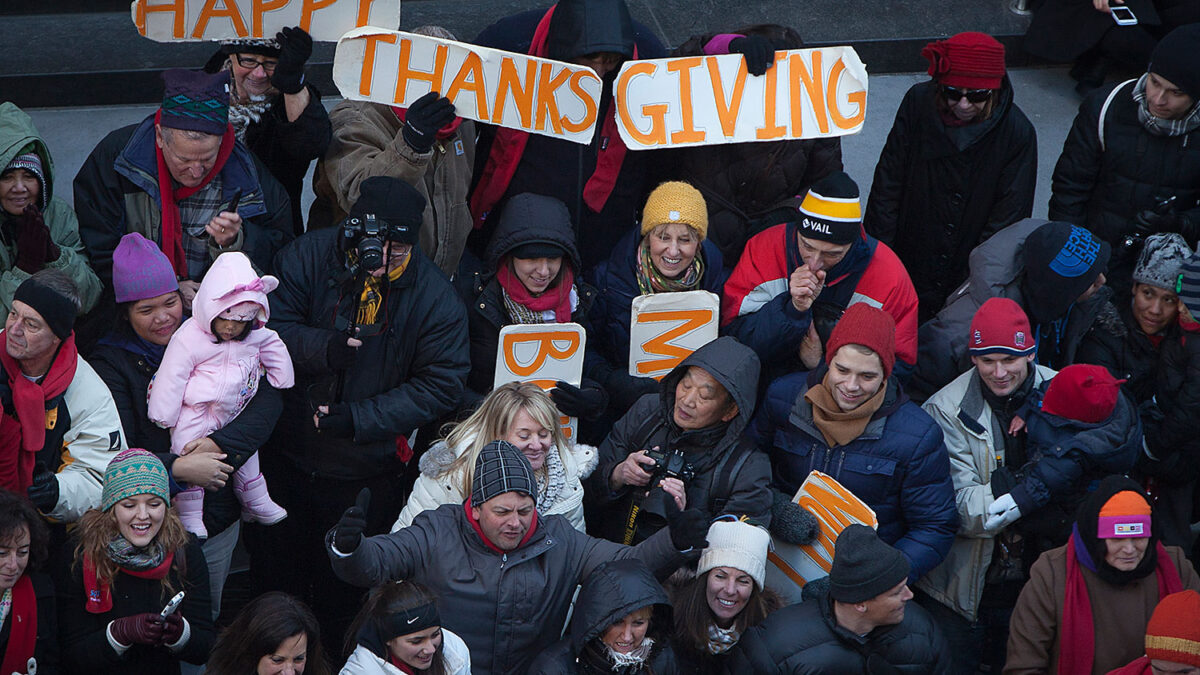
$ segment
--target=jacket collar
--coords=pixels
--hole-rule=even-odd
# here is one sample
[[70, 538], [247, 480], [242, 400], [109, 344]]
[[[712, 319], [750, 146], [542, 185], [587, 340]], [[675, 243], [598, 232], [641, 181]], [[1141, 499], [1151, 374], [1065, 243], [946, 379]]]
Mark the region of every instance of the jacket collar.
[[[884, 402], [874, 414], [861, 435], [854, 440], [874, 441], [881, 438], [887, 423], [887, 418], [909, 400], [895, 376], [893, 376], [888, 379]], [[813, 422], [812, 404], [805, 399], [805, 395], [810, 388], [820, 385], [827, 368], [823, 365], [810, 372], [805, 384], [798, 392], [788, 418], [789, 422], [808, 435], [820, 439], [824, 438]]]

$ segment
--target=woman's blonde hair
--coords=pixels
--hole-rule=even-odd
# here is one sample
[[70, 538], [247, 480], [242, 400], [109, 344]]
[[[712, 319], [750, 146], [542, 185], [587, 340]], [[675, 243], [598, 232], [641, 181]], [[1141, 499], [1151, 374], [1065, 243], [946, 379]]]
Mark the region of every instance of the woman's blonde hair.
[[504, 438], [521, 410], [525, 410], [537, 423], [550, 430], [555, 449], [565, 462], [565, 453], [570, 452], [559, 422], [560, 413], [548, 394], [532, 382], [510, 382], [495, 388], [484, 400], [477, 410], [451, 430], [445, 438], [446, 444], [456, 451], [461, 445], [470, 443], [469, 447], [448, 466], [443, 474], [458, 473], [461, 494], [470, 495], [476, 459], [481, 450], [490, 442]]
[[[84, 556], [94, 564], [98, 582], [111, 585], [119, 567], [107, 553], [108, 544], [120, 533], [114, 508], [104, 511], [90, 509], [81, 518], [78, 524], [79, 540], [74, 556], [74, 566], [81, 568]], [[180, 554], [189, 540], [189, 535], [172, 506], [168, 503], [163, 522], [154, 540], [161, 544], [166, 553]], [[167, 574], [161, 580], [164, 600], [178, 591], [171, 582], [171, 575]], [[171, 567], [181, 570], [181, 576], [186, 576], [186, 561], [183, 555], [177, 555]]]

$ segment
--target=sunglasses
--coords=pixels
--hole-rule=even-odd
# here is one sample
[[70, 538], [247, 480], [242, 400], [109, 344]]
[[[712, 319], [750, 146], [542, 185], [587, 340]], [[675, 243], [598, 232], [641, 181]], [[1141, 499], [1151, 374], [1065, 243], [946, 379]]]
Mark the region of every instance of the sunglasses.
[[986, 101], [991, 95], [993, 90], [989, 89], [964, 90], [949, 86], [943, 85], [941, 89], [942, 95], [951, 103], [956, 103], [961, 99], [965, 97], [970, 103], [981, 103]]

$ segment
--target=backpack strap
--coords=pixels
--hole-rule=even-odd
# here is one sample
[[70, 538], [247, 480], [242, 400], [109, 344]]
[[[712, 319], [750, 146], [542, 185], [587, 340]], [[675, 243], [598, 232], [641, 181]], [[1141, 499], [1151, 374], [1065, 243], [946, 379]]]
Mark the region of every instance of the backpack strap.
[[1100, 148], [1103, 153], [1106, 149], [1105, 130], [1106, 117], [1110, 106], [1118, 93], [1128, 84], [1137, 81], [1134, 79], [1130, 79], [1116, 86], [1107, 96], [1100, 110], [1098, 121], [1098, 136]]
[[736, 445], [717, 466], [714, 471], [717, 478], [709, 495], [719, 495], [710, 500], [711, 510], [711, 515], [715, 517], [722, 514], [729, 499], [729, 494], [733, 486], [733, 480], [740, 472], [751, 454], [756, 449], [754, 445], [743, 440]]

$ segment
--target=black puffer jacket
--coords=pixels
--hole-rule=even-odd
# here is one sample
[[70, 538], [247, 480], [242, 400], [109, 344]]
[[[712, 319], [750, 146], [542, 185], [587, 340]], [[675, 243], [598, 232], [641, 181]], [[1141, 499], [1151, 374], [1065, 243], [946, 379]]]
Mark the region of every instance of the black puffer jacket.
[[[624, 540], [626, 516], [637, 491], [627, 486], [614, 492], [608, 483], [615, 467], [632, 453], [659, 447], [661, 451], [682, 450], [695, 471], [695, 477], [686, 483], [688, 508], [704, 508], [714, 516], [725, 514], [746, 515], [765, 526], [769, 524], [772, 496], [768, 487], [771, 481], [770, 458], [743, 435], [755, 409], [760, 366], [755, 352], [728, 335], [709, 343], [693, 353], [662, 379], [661, 393], [644, 395], [615, 426], [601, 445], [598, 467], [589, 478], [587, 489], [602, 517], [588, 519], [602, 537], [619, 542]], [[682, 431], [673, 422], [676, 386], [692, 366], [703, 369], [723, 386], [738, 406], [738, 413], [728, 424], [699, 430]], [[641, 541], [665, 526], [661, 488], [656, 486], [643, 501], [633, 542]]]
[[932, 80], [914, 85], [905, 95], [876, 168], [863, 224], [869, 234], [892, 247], [907, 268], [919, 298], [922, 322], [941, 309], [948, 295], [968, 277], [968, 255], [976, 245], [1004, 227], [1031, 215], [1037, 168], [1036, 130], [1013, 100], [1013, 89], [1006, 75], [992, 117], [976, 124], [953, 128], [945, 126], [935, 105], [939, 84]]
[[[396, 439], [450, 411], [459, 400], [469, 366], [465, 309], [442, 272], [415, 246], [407, 268], [400, 278], [385, 286], [379, 313], [382, 329], [378, 334], [365, 336], [350, 369], [336, 374], [327, 363], [327, 346], [331, 340], [346, 340], [344, 331], [361, 294], [361, 286], [343, 277], [346, 266], [337, 229], [324, 229], [304, 235], [282, 251], [276, 261], [280, 285], [272, 295], [272, 314], [268, 325], [282, 337], [296, 366], [296, 385], [284, 393], [284, 423], [277, 426], [267, 448], [282, 455], [307, 474], [345, 480], [362, 480], [398, 466]], [[339, 387], [342, 401], [349, 402], [354, 424], [354, 439], [319, 434], [312, 422], [315, 405], [332, 401]]]
[[[1157, 373], [1161, 349], [1139, 328], [1128, 303], [1120, 303], [1120, 307], [1109, 301], [1100, 310], [1093, 324], [1081, 341], [1075, 357], [1076, 362], [1105, 366], [1117, 379], [1125, 379], [1122, 389], [1138, 404], [1153, 398], [1157, 388]], [[1173, 322], [1163, 332], [1160, 345], [1178, 341], [1180, 333], [1177, 323]]]
[[889, 674], [948, 675], [951, 671], [949, 646], [929, 615], [913, 601], [907, 604], [903, 621], [897, 625], [878, 627], [862, 638], [837, 624], [830, 599], [823, 596], [774, 612], [762, 625], [746, 630], [731, 654], [729, 673], [754, 673], [761, 675], [881, 675]]
[[1142, 416], [1146, 446], [1158, 461], [1143, 462], [1142, 470], [1169, 484], [1194, 482], [1200, 473], [1200, 437], [1196, 432], [1196, 420], [1200, 418], [1200, 333], [1182, 332], [1176, 340], [1164, 341], [1156, 373], [1156, 387], [1153, 402], [1142, 404]]

